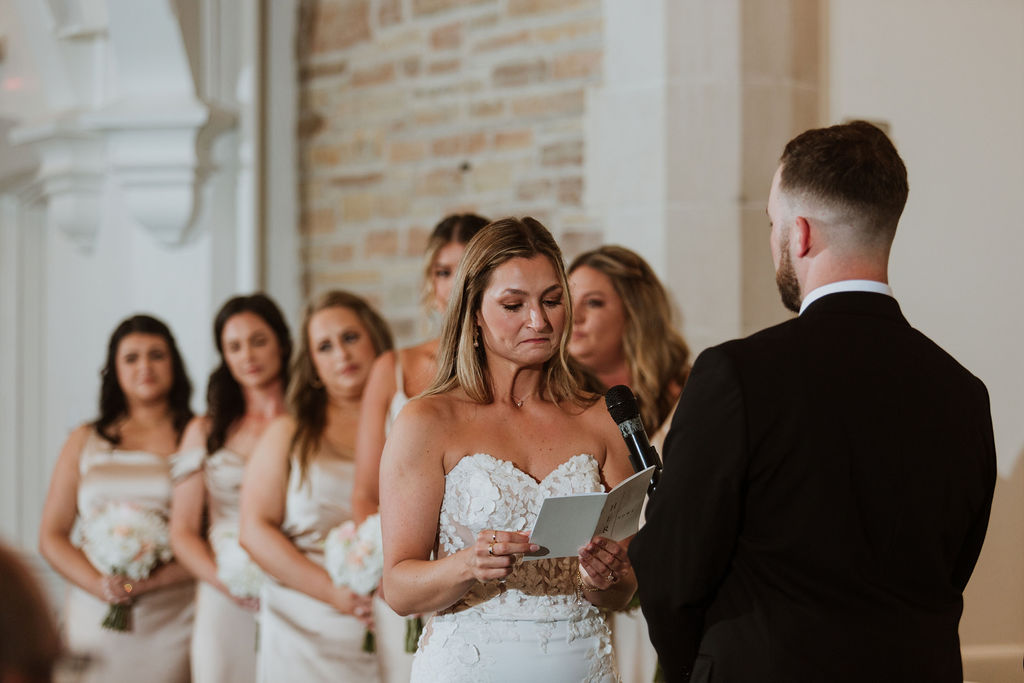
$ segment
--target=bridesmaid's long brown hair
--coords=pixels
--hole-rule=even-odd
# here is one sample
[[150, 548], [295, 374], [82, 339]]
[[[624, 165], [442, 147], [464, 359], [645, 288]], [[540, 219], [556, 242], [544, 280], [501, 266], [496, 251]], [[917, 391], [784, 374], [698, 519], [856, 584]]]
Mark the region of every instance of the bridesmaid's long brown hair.
[[327, 393], [317, 374], [310, 352], [309, 323], [314, 314], [322, 310], [334, 307], [347, 308], [356, 314], [368, 333], [377, 355], [392, 349], [393, 345], [391, 333], [385, 321], [363, 298], [349, 292], [338, 290], [331, 290], [321, 295], [306, 307], [301, 325], [301, 338], [291, 370], [291, 377], [286, 398], [288, 407], [296, 422], [296, 429], [291, 444], [291, 452], [297, 457], [301, 478], [304, 482], [311, 456], [319, 447], [326, 424]]
[[[636, 393], [646, 431], [651, 434], [657, 431], [673, 409], [690, 370], [689, 348], [682, 335], [673, 324], [674, 311], [668, 293], [650, 266], [639, 254], [621, 246], [607, 245], [578, 255], [568, 269], [569, 275], [584, 265], [606, 275], [622, 301], [626, 323], [623, 338], [624, 353], [631, 378], [630, 388]], [[602, 386], [591, 374], [587, 379], [594, 384], [587, 388], [604, 394], [610, 388]]]
[[221, 362], [208, 378], [207, 401], [210, 429], [206, 444], [207, 454], [213, 454], [225, 444], [231, 427], [244, 416], [246, 408], [244, 395], [240, 384], [230, 371], [225, 358], [222, 335], [227, 322], [234, 316], [241, 313], [251, 313], [261, 318], [271, 329], [277, 340], [281, 358], [281, 366], [279, 377], [282, 386], [287, 388], [289, 380], [289, 362], [292, 355], [292, 343], [291, 336], [283, 316], [275, 302], [263, 293], [256, 293], [246, 296], [242, 295], [233, 297], [226, 302], [218, 312], [214, 322], [214, 340]]

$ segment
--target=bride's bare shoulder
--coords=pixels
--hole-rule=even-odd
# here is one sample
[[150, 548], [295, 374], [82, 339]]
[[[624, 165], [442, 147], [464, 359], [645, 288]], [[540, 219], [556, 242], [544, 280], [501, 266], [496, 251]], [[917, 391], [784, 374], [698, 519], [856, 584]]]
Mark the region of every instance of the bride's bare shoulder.
[[560, 408], [574, 419], [590, 423], [601, 420], [602, 416], [608, 418], [607, 411], [604, 404], [603, 397], [596, 394], [585, 394], [581, 401], [566, 401], [559, 404]]
[[460, 407], [462, 403], [459, 390], [449, 392], [417, 397], [410, 400], [402, 409], [395, 423], [394, 428], [403, 432], [432, 433], [439, 429], [443, 429], [446, 425], [451, 425], [451, 421], [458, 418]]
[[382, 464], [380, 472], [393, 471], [396, 466], [411, 471], [425, 469], [436, 471], [448, 449], [453, 425], [459, 424], [459, 414], [456, 407], [457, 402], [449, 393], [419, 397], [411, 400], [403, 407], [389, 433], [385, 444], [382, 463], [392, 463], [388, 465]]
[[619, 429], [609, 413], [602, 397], [598, 396], [595, 401], [583, 409], [579, 417], [580, 421], [585, 424], [589, 433], [600, 435], [604, 439], [611, 439], [613, 443], [619, 436]]

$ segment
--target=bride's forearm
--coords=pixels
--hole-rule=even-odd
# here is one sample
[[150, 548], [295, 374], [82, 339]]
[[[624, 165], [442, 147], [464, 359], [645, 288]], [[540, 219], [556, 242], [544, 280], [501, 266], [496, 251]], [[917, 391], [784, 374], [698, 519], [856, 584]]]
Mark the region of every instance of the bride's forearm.
[[595, 606], [615, 610], [624, 609], [629, 603], [637, 588], [637, 582], [631, 572], [629, 576], [625, 577], [608, 589], [598, 591], [582, 589], [582, 596]]
[[470, 569], [461, 556], [468, 551], [462, 550], [455, 554], [438, 560], [424, 560], [410, 559], [404, 560], [385, 570], [382, 585], [382, 593], [385, 600], [396, 613], [403, 616], [433, 612], [449, 607], [464, 595], [476, 581]]

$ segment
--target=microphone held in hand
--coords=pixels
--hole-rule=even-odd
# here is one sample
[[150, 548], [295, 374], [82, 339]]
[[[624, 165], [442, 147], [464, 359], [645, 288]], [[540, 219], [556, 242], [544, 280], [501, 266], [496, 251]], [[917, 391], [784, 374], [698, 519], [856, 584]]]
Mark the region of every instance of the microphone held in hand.
[[641, 420], [637, 401], [631, 390], [626, 385], [617, 385], [609, 389], [605, 397], [606, 405], [610, 415], [617, 424], [629, 450], [629, 457], [634, 470], [638, 472], [652, 466], [655, 468], [648, 494], [653, 494], [658, 482], [662, 465], [656, 450], [650, 443]]

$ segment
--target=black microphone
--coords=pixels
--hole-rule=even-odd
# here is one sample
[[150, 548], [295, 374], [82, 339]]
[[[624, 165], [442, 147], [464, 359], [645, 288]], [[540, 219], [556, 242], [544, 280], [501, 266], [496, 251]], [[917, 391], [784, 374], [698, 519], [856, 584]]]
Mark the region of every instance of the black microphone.
[[635, 471], [639, 472], [651, 466], [655, 467], [648, 493], [653, 494], [659, 480], [662, 464], [656, 450], [650, 443], [640, 417], [639, 406], [632, 391], [626, 385], [616, 385], [609, 389], [605, 397], [606, 405], [610, 415], [619, 428], [629, 450], [630, 461]]

